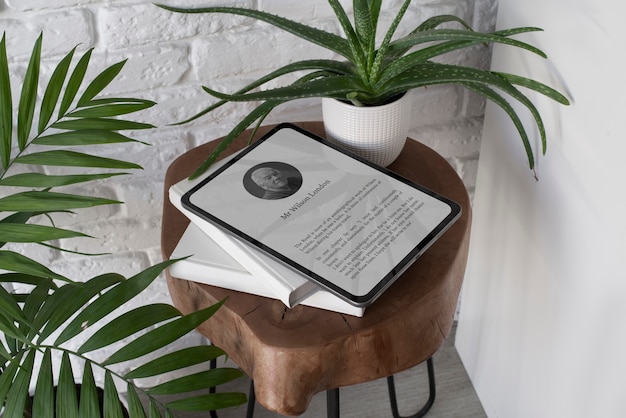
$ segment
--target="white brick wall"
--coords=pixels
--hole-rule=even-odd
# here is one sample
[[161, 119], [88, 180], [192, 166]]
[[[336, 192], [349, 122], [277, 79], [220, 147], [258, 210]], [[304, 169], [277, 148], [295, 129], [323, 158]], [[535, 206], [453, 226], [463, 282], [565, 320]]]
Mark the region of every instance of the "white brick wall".
[[[106, 91], [111, 94], [148, 98], [160, 103], [139, 116], [142, 120], [159, 126], [157, 130], [137, 132], [134, 136], [154, 146], [124, 145], [108, 156], [132, 159], [145, 168], [132, 176], [100, 183], [106, 195], [127, 202], [123, 207], [84, 210], [77, 216], [59, 217], [60, 224], [70, 225], [101, 239], [97, 240], [78, 239], [69, 246], [89, 251], [114, 253], [108, 256], [85, 260], [75, 255], [53, 255], [46, 249], [28, 250], [60, 272], [77, 279], [90, 277], [105, 271], [118, 271], [129, 275], [160, 261], [159, 242], [162, 195], [162, 180], [167, 166], [177, 155], [194, 146], [225, 134], [244, 113], [245, 106], [232, 105], [191, 124], [176, 127], [166, 126], [194, 114], [211, 100], [199, 88], [203, 83], [224, 91], [231, 91], [290, 59], [315, 56], [329, 57], [327, 52], [252, 20], [226, 16], [188, 15], [173, 14], [159, 9], [147, 0], [0, 0], [0, 32], [6, 32], [13, 78], [23, 72], [34, 41], [40, 32], [44, 33], [43, 57], [48, 64], [42, 73], [49, 75], [51, 65], [74, 46], [80, 43], [79, 52], [94, 46], [93, 61], [99, 70], [124, 58], [129, 60], [119, 80]], [[460, 173], [469, 191], [473, 192], [482, 123], [483, 101], [456, 87], [441, 87], [413, 92], [415, 117], [411, 135], [442, 153]], [[338, 30], [326, 1], [246, 0], [227, 2], [212, 0], [168, 0], [167, 4], [179, 6], [197, 6], [211, 4], [233, 4], [255, 7], [331, 30]], [[482, 30], [494, 28], [497, 0], [420, 0], [413, 3], [405, 18], [404, 30], [427, 17], [444, 12], [457, 14]], [[306, 100], [285, 105], [266, 122], [308, 120], [319, 120], [321, 116], [319, 100]], [[468, 54], [450, 56], [451, 61], [487, 66], [489, 58], [488, 49], [477, 49]], [[166, 285], [162, 279], [140, 303], [168, 300]], [[402, 1], [390, 0], [385, 5], [384, 21], [388, 22]], [[344, 0], [345, 7], [351, 8], [351, 1]]]

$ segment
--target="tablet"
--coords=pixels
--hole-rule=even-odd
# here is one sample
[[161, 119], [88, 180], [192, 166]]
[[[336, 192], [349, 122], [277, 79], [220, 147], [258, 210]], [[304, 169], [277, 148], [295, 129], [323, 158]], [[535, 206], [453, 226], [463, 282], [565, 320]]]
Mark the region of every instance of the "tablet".
[[280, 124], [184, 194], [182, 198], [183, 207], [272, 256], [300, 274], [356, 306], [368, 306], [379, 296], [460, 216], [461, 209], [458, 204], [386, 169], [375, 165], [295, 125]]

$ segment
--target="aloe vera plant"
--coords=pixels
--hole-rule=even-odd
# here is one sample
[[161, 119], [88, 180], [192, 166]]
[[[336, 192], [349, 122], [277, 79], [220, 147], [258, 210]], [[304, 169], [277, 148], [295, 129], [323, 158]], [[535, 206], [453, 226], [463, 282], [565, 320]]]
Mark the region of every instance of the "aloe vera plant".
[[[383, 0], [353, 0], [353, 22], [338, 0], [328, 0], [344, 33], [344, 37], [281, 17], [257, 10], [229, 7], [181, 8], [159, 4], [158, 6], [174, 12], [187, 13], [223, 13], [244, 16], [268, 23], [312, 43], [323, 47], [339, 55], [341, 60], [314, 59], [295, 62], [277, 69], [233, 94], [225, 94], [203, 86], [204, 91], [220, 100], [182, 123], [193, 120], [229, 102], [256, 101], [262, 102], [237, 124], [192, 176], [196, 177], [205, 171], [229, 144], [248, 127], [256, 122], [257, 127], [275, 107], [285, 102], [302, 98], [325, 97], [348, 101], [360, 107], [383, 104], [411, 89], [442, 84], [455, 84], [474, 91], [502, 107], [516, 126], [525, 148], [530, 168], [534, 168], [534, 154], [521, 119], [502, 93], [522, 103], [533, 116], [542, 139], [542, 153], [546, 152], [546, 135], [541, 116], [531, 101], [518, 87], [534, 90], [564, 105], [569, 104], [567, 98], [549, 86], [534, 80], [516, 75], [436, 62], [432, 60], [449, 52], [482, 44], [498, 43], [524, 49], [545, 58], [546, 54], [532, 45], [510, 38], [515, 35], [542, 30], [534, 27], [521, 27], [487, 33], [476, 32], [460, 18], [450, 15], [435, 16], [418, 25], [406, 36], [394, 40], [394, 34], [412, 0], [405, 0], [380, 43], [376, 45], [376, 36]], [[268, 82], [297, 71], [307, 71], [305, 75], [289, 85], [262, 91], [252, 91]], [[458, 26], [451, 30], [450, 25]]]
[[[139, 394], [149, 401], [149, 417], [176, 416], [176, 411], [194, 410], [205, 411], [241, 404], [247, 398], [242, 394], [215, 393], [201, 396], [183, 395], [194, 390], [213, 387], [242, 375], [238, 369], [216, 368], [167, 381], [167, 373], [211, 362], [225, 353], [215, 347], [206, 345], [175, 350], [146, 363], [138, 358], [168, 346], [213, 315], [220, 303], [186, 316], [169, 304], [155, 303], [139, 307], [112, 318], [110, 314], [142, 293], [172, 261], [157, 264], [129, 278], [115, 273], [105, 273], [86, 280], [73, 280], [18, 252], [15, 248], [27, 244], [43, 245], [55, 251], [65, 251], [50, 242], [86, 236], [79, 232], [57, 227], [53, 220], [55, 214], [83, 208], [121, 203], [110, 199], [56, 191], [60, 187], [109, 178], [140, 167], [130, 162], [101, 157], [93, 153], [79, 152], [77, 148], [119, 146], [123, 143], [138, 142], [118, 131], [150, 129], [152, 125], [120, 118], [155, 105], [152, 101], [130, 98], [99, 98], [100, 94], [122, 70], [124, 61], [108, 67], [89, 82], [85, 80], [92, 50], [85, 52], [71, 70], [76, 47], [56, 65], [40, 100], [37, 93], [40, 82], [42, 35], [35, 43], [24, 77], [18, 102], [14, 110], [5, 34], [0, 42], [0, 285], [0, 406], [4, 418], [29, 416], [42, 417], [75, 416], [116, 418], [123, 416], [117, 385], [128, 393], [128, 414], [132, 417], [146, 417]], [[94, 377], [94, 368], [104, 372], [104, 398], [99, 402]], [[164, 375], [165, 382], [153, 387], [141, 388], [141, 379]], [[177, 401], [163, 404], [157, 395], [182, 393]], [[82, 380], [75, 381], [71, 360], [83, 366]], [[68, 173], [52, 175], [43, 173], [47, 166], [56, 166]], [[115, 367], [124, 361], [133, 366], [131, 372], [118, 372]], [[103, 360], [100, 350], [107, 347], [111, 354]], [[114, 343], [133, 340], [115, 350]], [[29, 390], [31, 382], [36, 382], [33, 395]], [[60, 365], [52, 359], [61, 358]]]

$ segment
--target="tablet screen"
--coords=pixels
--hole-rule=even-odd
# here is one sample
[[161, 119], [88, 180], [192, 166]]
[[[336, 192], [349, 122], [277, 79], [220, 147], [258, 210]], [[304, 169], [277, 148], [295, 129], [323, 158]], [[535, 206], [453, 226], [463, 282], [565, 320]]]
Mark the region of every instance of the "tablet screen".
[[183, 206], [268, 253], [353, 304], [368, 305], [444, 231], [461, 214], [459, 205], [391, 172], [360, 159], [295, 126], [283, 124], [249, 147], [223, 167], [205, 179], [183, 196]]

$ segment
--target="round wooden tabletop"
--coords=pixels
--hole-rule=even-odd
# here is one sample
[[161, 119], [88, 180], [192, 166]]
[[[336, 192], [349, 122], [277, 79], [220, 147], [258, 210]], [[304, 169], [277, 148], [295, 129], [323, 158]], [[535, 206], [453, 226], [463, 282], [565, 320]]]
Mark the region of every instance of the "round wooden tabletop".
[[[228, 298], [223, 307], [197, 330], [228, 354], [254, 381], [257, 402], [270, 410], [286, 415], [298, 415], [304, 412], [314, 394], [325, 390], [372, 380], [394, 374], [423, 362], [433, 355], [443, 343], [451, 329], [467, 260], [471, 214], [469, 197], [462, 181], [446, 160], [430, 148], [413, 140], [408, 140], [402, 153], [389, 169], [459, 203], [463, 211], [461, 218], [411, 266], [378, 300], [368, 307], [363, 318], [302, 306], [287, 309], [280, 301], [174, 278], [167, 274], [168, 285], [174, 305], [184, 313], [192, 312]], [[219, 139], [186, 152], [173, 162], [166, 172], [161, 244], [163, 257], [168, 259], [190, 221], [169, 202], [168, 190], [171, 185], [190, 175], [218, 143]], [[250, 133], [244, 133], [222, 155], [227, 156], [246, 146]], [[322, 122], [305, 122], [296, 124], [320, 136], [324, 135]], [[269, 126], [261, 128], [258, 137], [269, 130]]]

